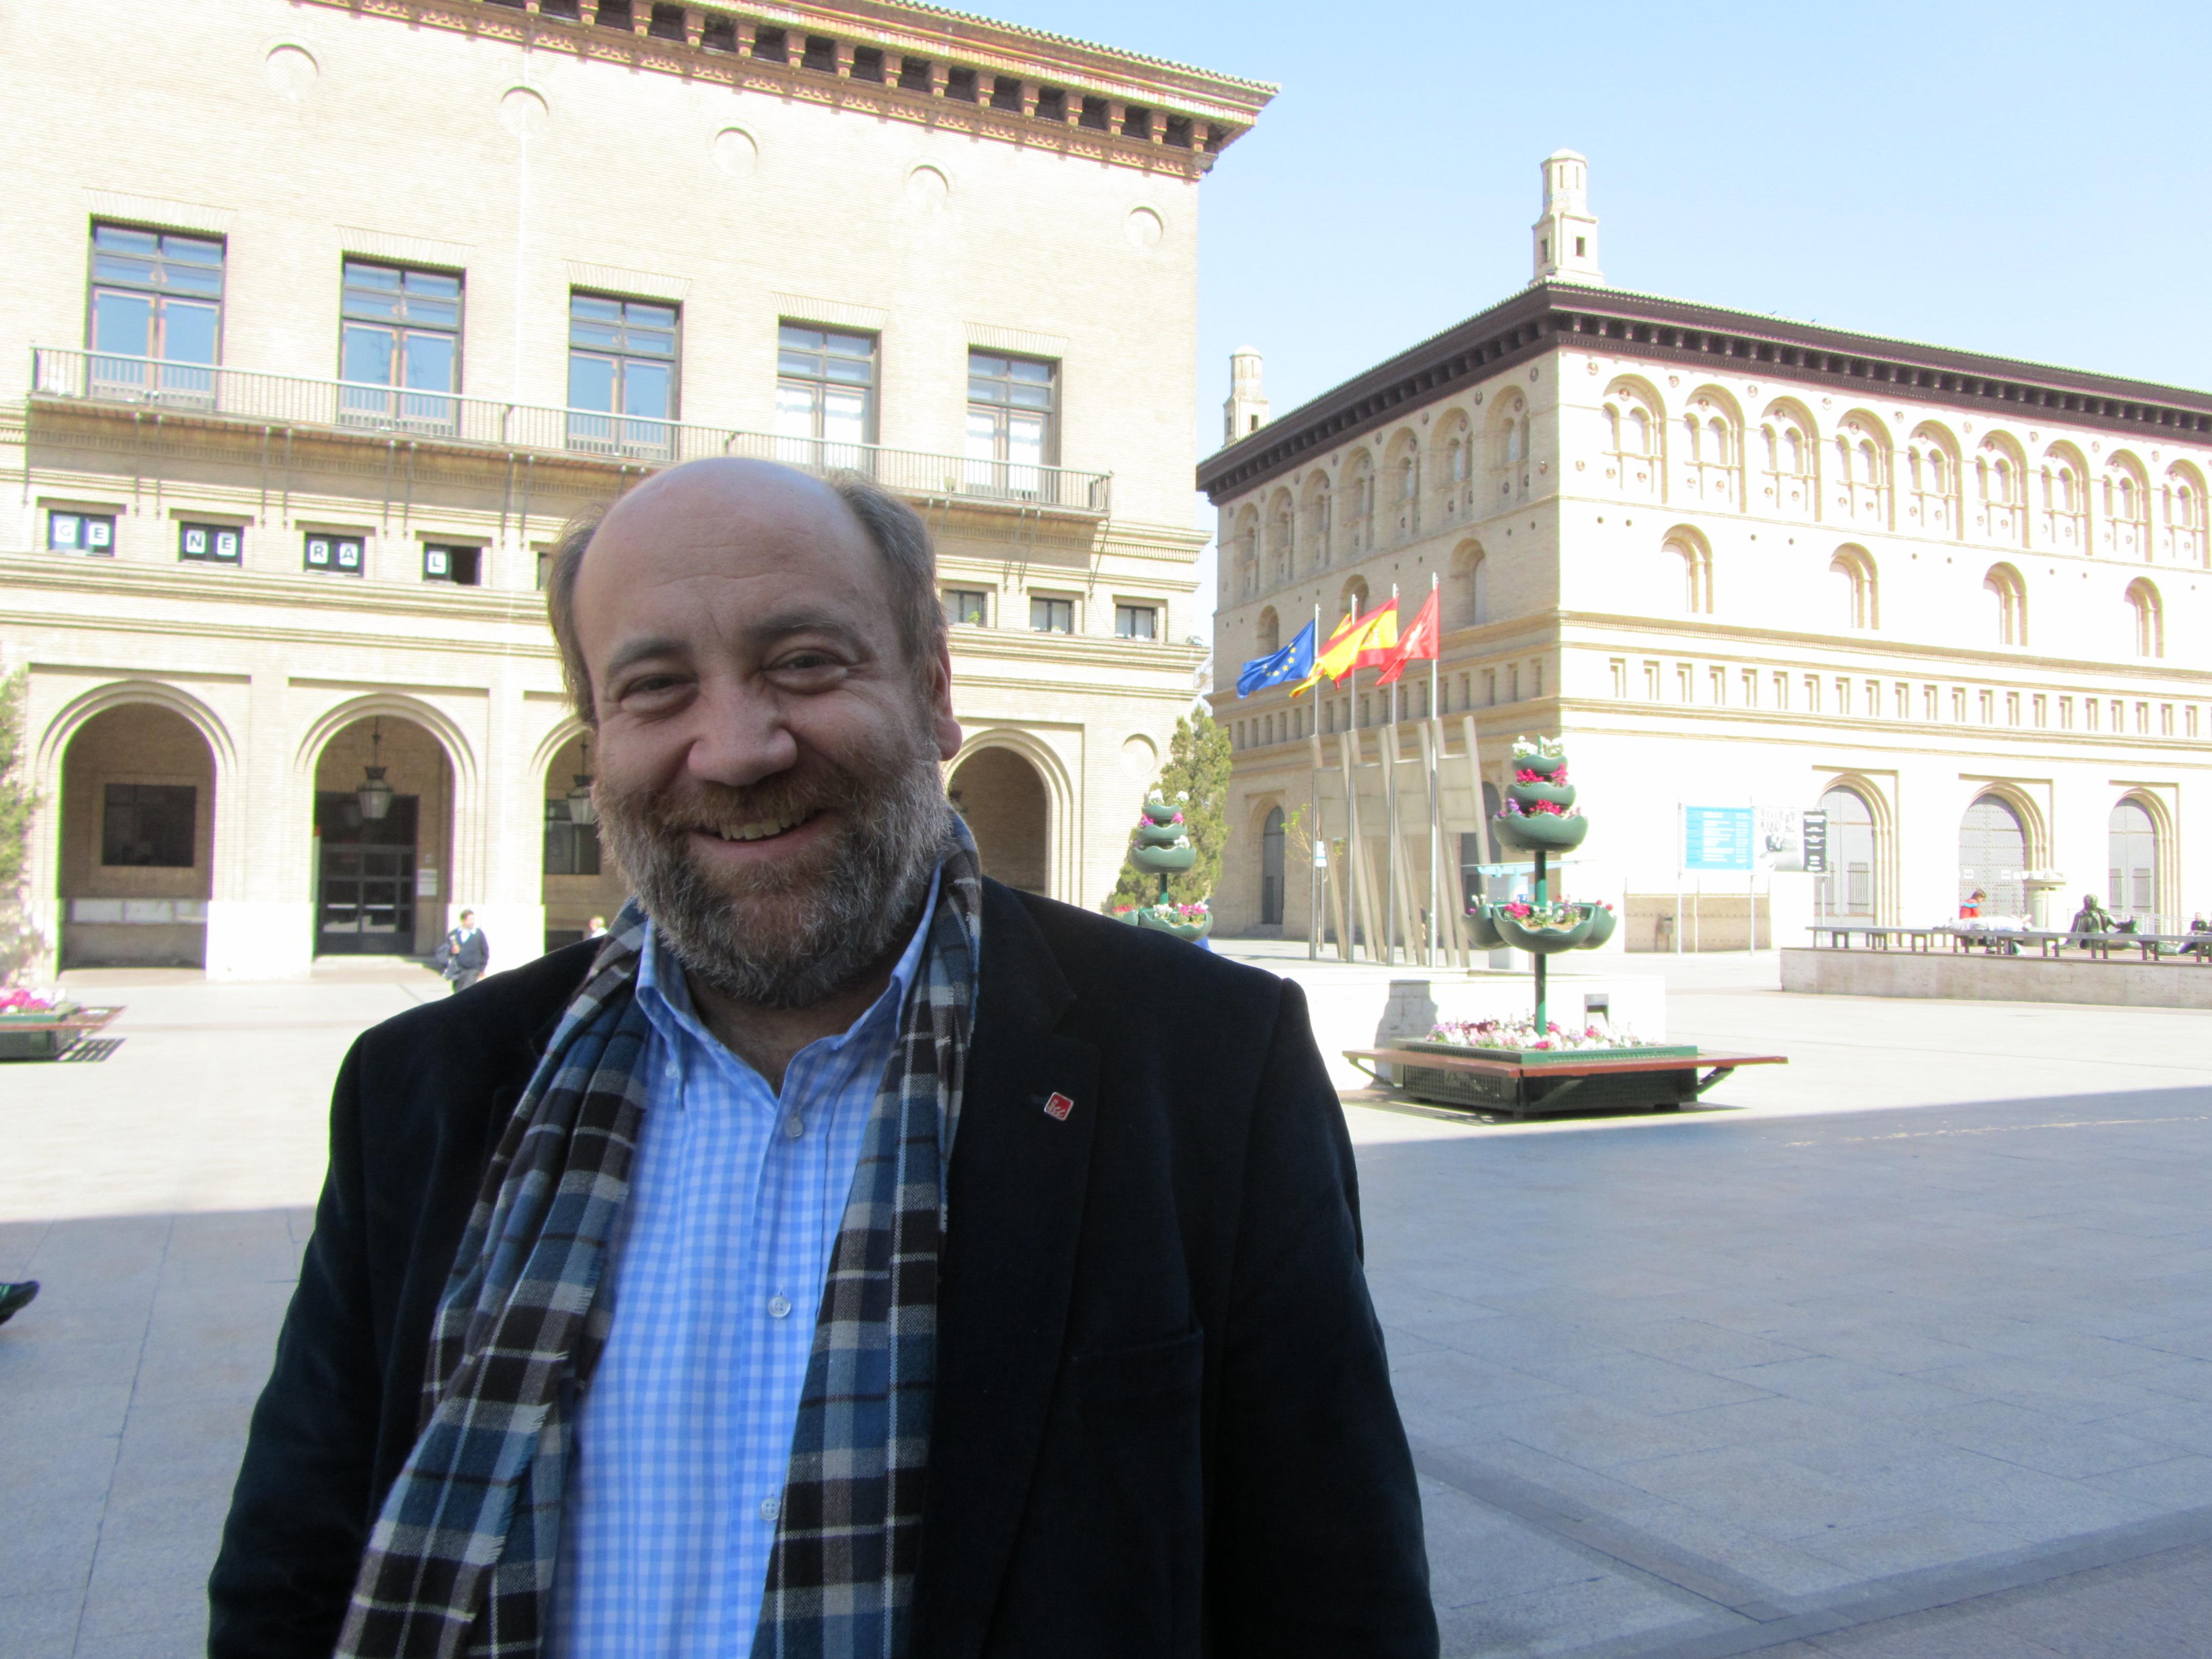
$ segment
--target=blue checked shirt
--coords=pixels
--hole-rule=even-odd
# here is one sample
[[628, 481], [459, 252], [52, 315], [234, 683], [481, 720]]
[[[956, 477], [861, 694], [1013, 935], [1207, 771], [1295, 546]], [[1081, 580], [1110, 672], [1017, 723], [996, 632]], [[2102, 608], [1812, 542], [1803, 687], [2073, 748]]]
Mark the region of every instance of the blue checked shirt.
[[608, 1342], [579, 1413], [565, 1497], [550, 1650], [553, 1659], [738, 1659], [750, 1652], [823, 1287], [872, 1111], [938, 900], [934, 879], [921, 919], [884, 994], [845, 1033], [809, 1043], [790, 1062], [781, 1095], [707, 1031], [694, 1012], [681, 970], [649, 927], [635, 990], [653, 1029], [645, 1059], [649, 1090], [629, 1199], [611, 1253], [614, 1314]]

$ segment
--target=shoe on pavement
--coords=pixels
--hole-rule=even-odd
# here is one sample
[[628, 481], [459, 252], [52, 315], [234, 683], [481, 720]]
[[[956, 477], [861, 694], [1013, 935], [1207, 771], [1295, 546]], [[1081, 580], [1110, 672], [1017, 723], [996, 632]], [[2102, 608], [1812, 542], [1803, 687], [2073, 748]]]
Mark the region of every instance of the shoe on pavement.
[[36, 1297], [40, 1288], [38, 1281], [0, 1282], [0, 1323], [3, 1323], [16, 1312], [31, 1303]]

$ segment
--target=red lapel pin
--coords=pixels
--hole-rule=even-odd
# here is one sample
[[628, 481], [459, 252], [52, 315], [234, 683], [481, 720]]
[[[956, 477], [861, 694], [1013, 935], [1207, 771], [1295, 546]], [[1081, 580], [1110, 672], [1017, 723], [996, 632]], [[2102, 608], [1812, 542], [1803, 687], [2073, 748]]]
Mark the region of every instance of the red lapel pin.
[[1046, 1115], [1058, 1121], [1066, 1121], [1073, 1108], [1074, 1102], [1066, 1095], [1054, 1091], [1043, 1103], [1042, 1109]]

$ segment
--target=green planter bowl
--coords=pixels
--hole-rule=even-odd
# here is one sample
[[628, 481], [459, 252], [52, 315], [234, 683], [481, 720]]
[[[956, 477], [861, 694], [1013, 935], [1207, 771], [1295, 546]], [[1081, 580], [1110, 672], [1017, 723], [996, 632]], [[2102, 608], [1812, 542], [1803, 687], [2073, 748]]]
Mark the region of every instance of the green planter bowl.
[[1177, 873], [1189, 871], [1194, 865], [1197, 855], [1195, 847], [1185, 845], [1181, 847], [1135, 847], [1130, 852], [1130, 860], [1140, 870], [1152, 873]]
[[1589, 821], [1580, 817], [1566, 817], [1547, 814], [1520, 816], [1500, 813], [1492, 817], [1490, 823], [1499, 843], [1522, 851], [1563, 851], [1578, 847], [1588, 833]]
[[1489, 905], [1485, 901], [1477, 901], [1467, 912], [1466, 921], [1473, 949], [1488, 951], [1502, 948], [1505, 943], [1495, 922]]
[[1557, 757], [1516, 756], [1511, 758], [1511, 765], [1516, 773], [1525, 770], [1533, 772], [1547, 780], [1554, 777], [1567, 766], [1567, 757], [1563, 754]]
[[1582, 947], [1590, 932], [1590, 921], [1587, 914], [1578, 924], [1565, 929], [1528, 927], [1502, 909], [1492, 912], [1497, 928], [1510, 946], [1536, 954], [1556, 954]]
[[1603, 946], [1613, 936], [1617, 927], [1617, 918], [1614, 913], [1598, 906], [1589, 906], [1590, 923], [1589, 931], [1581, 948], [1593, 949]]
[[1143, 928], [1167, 933], [1179, 939], [1194, 943], [1205, 937], [1210, 931], [1212, 919], [1211, 915], [1196, 922], [1169, 922], [1158, 918], [1149, 911], [1136, 912], [1139, 927]]
[[1507, 786], [1506, 794], [1525, 810], [1540, 802], [1567, 807], [1575, 805], [1577, 794], [1574, 786], [1568, 784], [1544, 783], [1528, 784], [1516, 782]]

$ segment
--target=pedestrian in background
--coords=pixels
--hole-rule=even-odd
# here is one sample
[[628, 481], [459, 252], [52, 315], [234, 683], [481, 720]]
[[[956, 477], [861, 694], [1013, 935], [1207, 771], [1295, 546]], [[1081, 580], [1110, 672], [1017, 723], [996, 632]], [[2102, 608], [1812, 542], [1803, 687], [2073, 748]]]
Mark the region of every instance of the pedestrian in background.
[[594, 915], [588, 919], [585, 933], [586, 939], [597, 939], [604, 937], [607, 932], [607, 927], [604, 917]]
[[467, 989], [481, 977], [489, 962], [488, 941], [483, 931], [475, 926], [473, 910], [462, 910], [457, 926], [448, 933], [434, 961], [454, 994]]

